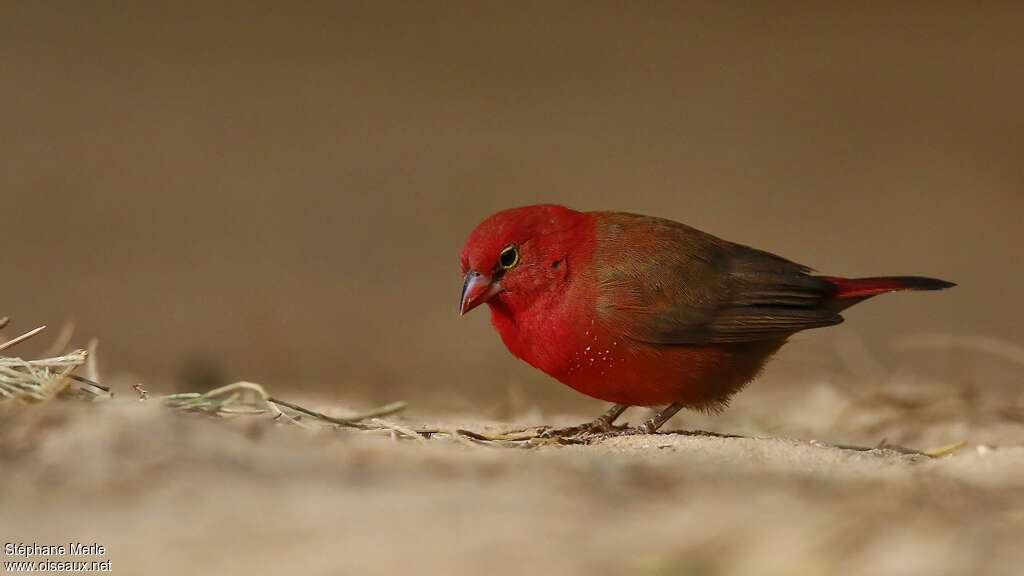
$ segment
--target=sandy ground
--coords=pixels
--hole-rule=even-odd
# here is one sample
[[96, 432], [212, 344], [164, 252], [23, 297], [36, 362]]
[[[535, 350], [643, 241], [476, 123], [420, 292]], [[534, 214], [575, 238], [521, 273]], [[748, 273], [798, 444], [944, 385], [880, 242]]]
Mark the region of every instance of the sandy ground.
[[[970, 445], [946, 457], [934, 459], [885, 451], [852, 452], [799, 440], [678, 435], [615, 438], [596, 445], [527, 449], [487, 447], [440, 440], [418, 443], [368, 433], [304, 430], [251, 416], [228, 421], [171, 412], [154, 404], [122, 399], [95, 405], [66, 401], [0, 413], [3, 542], [56, 544], [74, 541], [102, 544], [116, 574], [650, 574], [712, 575], [729, 574], [1019, 574], [1024, 558], [1024, 449], [1020, 423], [991, 422], [959, 428], [950, 420], [911, 427], [917, 440], [943, 439], [935, 430], [963, 430]], [[434, 416], [439, 422], [484, 430], [500, 425]], [[824, 411], [811, 397], [801, 410], [806, 416]], [[428, 423], [431, 419], [410, 413], [407, 420]], [[724, 426], [745, 427], [726, 416]]]

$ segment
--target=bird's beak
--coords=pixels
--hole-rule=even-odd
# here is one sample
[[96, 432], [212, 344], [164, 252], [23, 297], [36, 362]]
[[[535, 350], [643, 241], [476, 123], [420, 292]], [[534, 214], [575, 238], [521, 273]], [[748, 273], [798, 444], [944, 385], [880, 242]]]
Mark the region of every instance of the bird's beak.
[[460, 315], [464, 315], [472, 309], [489, 300], [501, 292], [500, 282], [492, 280], [491, 276], [473, 271], [469, 271], [465, 276], [461, 297], [460, 311]]

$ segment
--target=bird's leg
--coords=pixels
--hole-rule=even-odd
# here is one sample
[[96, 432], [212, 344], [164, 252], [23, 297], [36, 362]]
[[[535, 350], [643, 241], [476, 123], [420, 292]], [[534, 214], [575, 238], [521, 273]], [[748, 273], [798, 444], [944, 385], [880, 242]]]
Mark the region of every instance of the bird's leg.
[[650, 434], [654, 433], [685, 406], [683, 403], [674, 403], [667, 406], [654, 415], [636, 427], [610, 431], [600, 435], [595, 436], [594, 440], [600, 440], [601, 437]]
[[669, 405], [647, 420], [637, 427], [638, 432], [646, 434], [653, 434], [663, 425], [685, 406], [681, 403], [674, 403]]
[[624, 413], [629, 407], [628, 405], [618, 404], [614, 404], [604, 413], [594, 420], [580, 425], [559, 429], [547, 430], [541, 434], [542, 437], [551, 438], [566, 437], [575, 436], [583, 434], [602, 433], [607, 433], [614, 430], [614, 421]]

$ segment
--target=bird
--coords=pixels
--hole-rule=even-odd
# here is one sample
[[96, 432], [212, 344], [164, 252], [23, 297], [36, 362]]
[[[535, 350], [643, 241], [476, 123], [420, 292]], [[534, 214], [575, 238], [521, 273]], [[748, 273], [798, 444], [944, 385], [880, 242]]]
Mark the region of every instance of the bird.
[[[939, 290], [955, 286], [953, 282], [921, 276], [889, 276], [858, 278], [818, 275], [806, 266], [762, 250], [729, 241], [669, 219], [623, 212], [579, 211], [556, 204], [539, 204], [506, 209], [488, 216], [469, 233], [460, 254], [462, 284], [459, 311], [462, 316], [485, 303], [490, 309], [492, 323], [510, 353], [581, 393], [613, 404], [595, 420], [571, 427], [547, 430], [546, 435], [561, 436], [653, 433], [683, 408], [715, 413], [724, 409], [732, 396], [757, 377], [768, 360], [797, 332], [840, 324], [843, 310], [882, 293], [910, 290]], [[633, 428], [614, 424], [629, 407], [660, 407], [652, 416]]]

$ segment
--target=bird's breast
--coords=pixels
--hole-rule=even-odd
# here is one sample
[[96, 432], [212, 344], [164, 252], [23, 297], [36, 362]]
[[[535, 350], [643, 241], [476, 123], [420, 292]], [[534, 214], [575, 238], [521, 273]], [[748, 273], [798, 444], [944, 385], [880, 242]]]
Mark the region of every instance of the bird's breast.
[[[516, 356], [564, 383], [586, 394], [600, 398], [608, 396], [610, 390], [628, 386], [630, 365], [636, 368], [636, 352], [634, 343], [600, 322], [594, 310], [580, 304], [593, 302], [594, 298], [570, 299], [577, 306], [543, 306], [512, 314], [498, 306], [492, 308], [492, 320], [508, 349]], [[610, 392], [618, 396], [620, 392]]]

